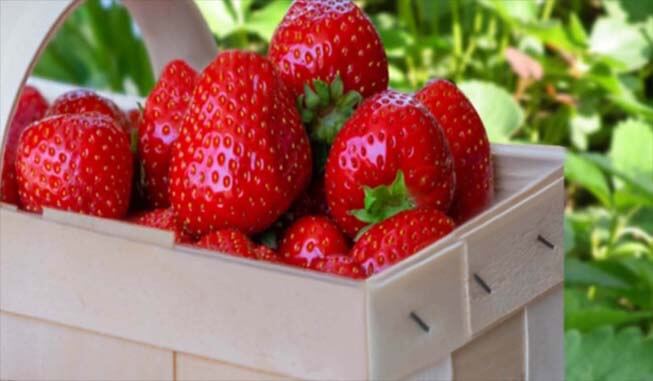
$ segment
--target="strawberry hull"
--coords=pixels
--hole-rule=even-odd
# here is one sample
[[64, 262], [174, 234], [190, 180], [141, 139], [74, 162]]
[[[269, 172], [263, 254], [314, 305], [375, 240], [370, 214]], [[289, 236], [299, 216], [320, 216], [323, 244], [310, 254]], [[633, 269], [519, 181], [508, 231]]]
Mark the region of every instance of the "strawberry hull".
[[[363, 281], [261, 261], [225, 255], [175, 242], [174, 233], [134, 224], [45, 208], [42, 215], [28, 214], [10, 205], [0, 204], [0, 379], [86, 379], [207, 380], [295, 379], [318, 380], [406, 379], [562, 379], [562, 223], [564, 199], [562, 166], [564, 151], [552, 147], [496, 145], [492, 147], [496, 183], [493, 204], [435, 244]], [[180, 54], [196, 68], [203, 68], [214, 56], [213, 41], [192, 2], [151, 2], [124, 0], [141, 27], [156, 68]], [[15, 54], [2, 63], [1, 131], [4, 137], [9, 113], [26, 68], [59, 16], [79, 1], [47, 2], [36, 8], [25, 2], [0, 2], [3, 25], [3, 41]], [[30, 80], [50, 100], [72, 88], [36, 79]], [[154, 11], [175, 16], [175, 28], [151, 22], [145, 15]], [[122, 110], [133, 108], [139, 99], [107, 94]], [[155, 3], [158, 9], [143, 10]]]

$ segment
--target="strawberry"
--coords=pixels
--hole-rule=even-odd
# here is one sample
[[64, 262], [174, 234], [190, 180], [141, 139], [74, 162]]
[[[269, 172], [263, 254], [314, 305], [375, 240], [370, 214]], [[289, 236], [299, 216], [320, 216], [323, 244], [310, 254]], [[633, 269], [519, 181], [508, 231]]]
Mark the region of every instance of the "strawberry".
[[291, 97], [274, 66], [265, 58], [254, 53], [235, 51], [224, 51], [200, 75], [178, 139], [174, 145], [170, 168], [170, 200], [181, 222], [188, 231], [197, 235], [228, 227], [237, 228], [248, 234], [262, 231], [280, 217], [308, 184], [311, 172], [311, 155], [309, 141]]
[[130, 130], [138, 130], [140, 127], [141, 122], [142, 118], [142, 113], [140, 109], [130, 109], [125, 112], [126, 117], [130, 126]]
[[276, 263], [283, 263], [280, 257], [275, 251], [264, 245], [258, 245], [254, 250], [256, 256], [258, 260], [261, 260]]
[[347, 240], [335, 224], [325, 217], [321, 216], [307, 216], [300, 219], [287, 229], [280, 246], [280, 252], [283, 259], [286, 263], [301, 267], [310, 267], [316, 260], [332, 254], [346, 254], [349, 250]]
[[243, 233], [236, 229], [230, 228], [220, 230], [204, 235], [196, 244], [196, 246], [207, 249], [216, 251], [235, 256], [257, 259], [256, 245]]
[[287, 224], [291, 223], [304, 216], [315, 214], [328, 215], [329, 211], [326, 200], [326, 196], [324, 188], [324, 181], [323, 177], [319, 177], [312, 182], [306, 191], [301, 194], [301, 195], [284, 216], [283, 222]]
[[361, 236], [352, 248], [351, 255], [354, 260], [361, 265], [367, 276], [377, 273], [413, 254], [451, 232], [454, 227], [453, 221], [437, 209], [419, 208], [402, 212], [380, 223], [374, 225]]
[[63, 94], [56, 98], [48, 110], [46, 116], [66, 114], [99, 113], [107, 116], [111, 118], [126, 132], [130, 132], [130, 123], [125, 115], [114, 102], [90, 90], [78, 89]]
[[126, 214], [130, 198], [132, 171], [132, 158], [128, 137], [112, 119], [96, 113], [51, 116], [31, 124], [21, 135], [17, 151], [16, 166], [20, 200], [28, 211], [41, 212], [42, 207], [50, 207], [108, 218], [121, 218]]
[[0, 184], [0, 201], [13, 204], [18, 204], [19, 199], [16, 178], [15, 162], [16, 158], [16, 151], [20, 135], [25, 128], [31, 123], [42, 118], [48, 107], [47, 102], [41, 94], [36, 88], [29, 86], [25, 86], [22, 91], [18, 102], [14, 116], [9, 126], [4, 151], [4, 157], [2, 163], [2, 176]]
[[331, 215], [343, 230], [352, 237], [367, 224], [379, 222], [401, 211], [415, 207], [433, 207], [445, 211], [449, 208], [453, 195], [455, 180], [452, 158], [442, 130], [424, 106], [408, 95], [389, 90], [366, 100], [347, 122], [336, 138], [328, 157], [325, 182], [328, 203]]
[[449, 213], [459, 223], [463, 222], [481, 211], [491, 202], [494, 193], [493, 170], [489, 140], [483, 124], [478, 114], [471, 103], [459, 89], [451, 82], [441, 79], [436, 79], [428, 84], [416, 94], [416, 98], [426, 106], [443, 128], [451, 150], [454, 162], [457, 181], [454, 200]]
[[334, 274], [355, 279], [361, 279], [365, 277], [365, 274], [362, 267], [351, 257], [347, 255], [328, 255], [324, 257], [316, 259], [309, 268], [317, 271]]
[[191, 98], [197, 76], [197, 72], [182, 60], [175, 60], [167, 64], [154, 88], [148, 97], [143, 114], [143, 121], [139, 133], [138, 153], [142, 164], [145, 190], [150, 203], [153, 207], [165, 207], [169, 206], [168, 191], [168, 176], [172, 143], [177, 139], [181, 127], [181, 123]]
[[160, 208], [149, 211], [142, 212], [131, 217], [129, 221], [133, 223], [158, 229], [167, 230], [175, 233], [175, 242], [180, 243], [190, 243], [194, 242], [194, 238], [179, 228], [174, 215], [174, 211], [170, 208]]
[[314, 139], [330, 143], [338, 130], [363, 97], [368, 97], [387, 88], [388, 82], [388, 67], [386, 54], [380, 37], [371, 21], [358, 6], [349, 0], [295, 0], [275, 32], [270, 43], [268, 55], [271, 61], [277, 65], [285, 82], [290, 86], [294, 97], [300, 97], [297, 102], [302, 110], [303, 121], [311, 126], [310, 130]]

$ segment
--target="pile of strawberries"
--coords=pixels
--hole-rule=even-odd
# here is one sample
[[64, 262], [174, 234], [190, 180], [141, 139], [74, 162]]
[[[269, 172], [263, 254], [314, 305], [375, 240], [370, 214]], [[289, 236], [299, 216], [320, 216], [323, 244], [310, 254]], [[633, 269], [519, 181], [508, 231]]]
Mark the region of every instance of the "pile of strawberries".
[[24, 88], [7, 140], [2, 177], [2, 200], [37, 213], [49, 207], [109, 218], [126, 219], [134, 223], [174, 231], [178, 243], [194, 245], [232, 255], [280, 263], [356, 278], [368, 277], [413, 254], [451, 232], [456, 223], [462, 223], [486, 207], [493, 197], [493, 177], [490, 148], [484, 127], [474, 108], [454, 84], [438, 78], [413, 95], [388, 89], [388, 66], [382, 42], [368, 17], [350, 0], [295, 0], [273, 36], [267, 57], [244, 51], [222, 51], [200, 74], [180, 59], [169, 63], [148, 98], [142, 113], [133, 110], [125, 114], [111, 101], [84, 89], [62, 95], [49, 106], [36, 89]]

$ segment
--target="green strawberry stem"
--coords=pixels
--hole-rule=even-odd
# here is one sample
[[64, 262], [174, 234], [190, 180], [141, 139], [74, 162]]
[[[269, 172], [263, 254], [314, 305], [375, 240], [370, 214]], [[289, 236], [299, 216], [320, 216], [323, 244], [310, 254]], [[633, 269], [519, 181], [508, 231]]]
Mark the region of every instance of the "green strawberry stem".
[[362, 96], [357, 91], [350, 91], [344, 94], [344, 86], [341, 78], [338, 74], [333, 81], [329, 84], [321, 80], [314, 80], [312, 86], [305, 85], [304, 90], [304, 94], [299, 96], [297, 100], [297, 105], [299, 109], [302, 120], [308, 127], [312, 140], [330, 145], [338, 132], [362, 100]]
[[398, 171], [394, 180], [390, 185], [381, 185], [374, 188], [366, 187], [364, 189], [365, 196], [364, 201], [364, 208], [349, 212], [360, 221], [370, 225], [380, 222], [401, 212], [407, 210], [414, 208], [415, 204], [410, 195], [405, 182], [403, 171]]

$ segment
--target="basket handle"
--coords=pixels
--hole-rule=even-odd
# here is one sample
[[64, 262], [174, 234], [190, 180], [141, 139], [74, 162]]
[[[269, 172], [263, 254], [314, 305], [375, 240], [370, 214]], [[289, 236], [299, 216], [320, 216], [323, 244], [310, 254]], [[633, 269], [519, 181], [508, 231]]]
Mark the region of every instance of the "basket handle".
[[[0, 1], [0, 31], [2, 51], [0, 55], [0, 137], [4, 143], [7, 128], [15, 106], [18, 94], [42, 51], [64, 21], [84, 0], [61, 0], [57, 1], [41, 1], [36, 4], [31, 1]], [[190, 0], [161, 1], [139, 0], [122, 0], [140, 28], [155, 74], [159, 73], [167, 62], [176, 58], [184, 59], [197, 69], [201, 69], [215, 57], [217, 49], [213, 36], [195, 4]], [[2, 152], [4, 144], [0, 148]]]

